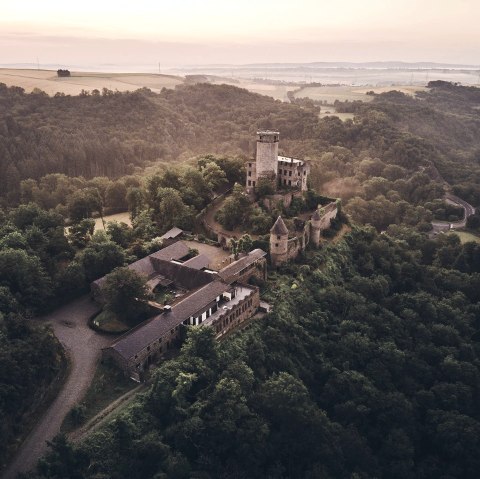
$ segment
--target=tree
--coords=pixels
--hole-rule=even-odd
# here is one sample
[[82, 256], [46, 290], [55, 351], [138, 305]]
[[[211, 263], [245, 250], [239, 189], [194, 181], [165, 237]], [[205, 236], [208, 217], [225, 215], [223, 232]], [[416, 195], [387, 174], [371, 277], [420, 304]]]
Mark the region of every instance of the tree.
[[132, 238], [132, 230], [126, 223], [122, 222], [112, 221], [108, 221], [106, 229], [108, 235], [111, 239], [113, 241], [125, 249], [128, 246]]
[[94, 233], [95, 227], [95, 221], [91, 218], [84, 218], [77, 223], [71, 226], [68, 231], [69, 238], [73, 245], [79, 248], [85, 247], [88, 243]]
[[184, 203], [179, 192], [171, 188], [159, 188], [157, 192], [155, 205], [154, 206], [153, 217], [160, 230], [165, 232], [175, 226], [182, 228], [188, 229], [192, 226], [193, 216], [191, 209]]
[[217, 211], [215, 219], [227, 229], [232, 230], [237, 226], [246, 224], [250, 215], [250, 212], [252, 208], [251, 202], [241, 185], [236, 184], [233, 189], [232, 193], [224, 202], [221, 208]]
[[238, 250], [241, 252], [245, 253], [249, 253], [252, 249], [253, 245], [253, 241], [249, 234], [244, 234], [238, 241]]
[[111, 273], [106, 276], [105, 284], [102, 289], [102, 295], [105, 308], [130, 324], [135, 324], [141, 319], [148, 309], [147, 301], [150, 297], [149, 291], [146, 285], [146, 278], [126, 267], [115, 268]]
[[144, 206], [145, 200], [142, 188], [136, 187], [130, 187], [127, 192], [126, 199], [128, 205], [128, 209], [130, 212], [130, 216], [132, 221], [139, 215], [142, 210]]
[[222, 186], [227, 183], [226, 173], [214, 162], [208, 162], [205, 166], [201, 167], [201, 171], [204, 179], [208, 187], [211, 191], [215, 191]]
[[127, 207], [127, 198], [126, 200], [127, 193], [127, 189], [124, 183], [120, 181], [117, 181], [112, 183], [107, 187], [105, 195], [105, 205], [117, 211], [124, 211]]
[[101, 277], [113, 270], [115, 267], [122, 266], [125, 261], [125, 254], [122, 248], [112, 241], [106, 241], [104, 242], [91, 242], [82, 252], [79, 256], [79, 259], [84, 268], [86, 276], [88, 281], [92, 281]]
[[480, 229], [480, 214], [475, 214], [468, 217], [466, 223], [467, 228], [471, 229], [478, 230]]
[[97, 189], [95, 188], [87, 188], [75, 191], [68, 201], [68, 210], [71, 221], [77, 222], [85, 218], [88, 218], [92, 216], [93, 212], [97, 212], [101, 215], [103, 210], [101, 198]]

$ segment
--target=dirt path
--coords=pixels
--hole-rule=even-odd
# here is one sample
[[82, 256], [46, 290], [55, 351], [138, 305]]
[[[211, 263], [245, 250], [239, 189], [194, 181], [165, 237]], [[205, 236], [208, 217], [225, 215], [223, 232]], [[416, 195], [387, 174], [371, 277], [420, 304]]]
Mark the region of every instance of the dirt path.
[[82, 399], [88, 388], [94, 375], [97, 362], [100, 356], [100, 350], [111, 342], [112, 338], [100, 335], [89, 328], [87, 323], [89, 318], [98, 308], [91, 300], [89, 296], [84, 296], [59, 309], [42, 319], [52, 325], [55, 334], [66, 350], [71, 362], [71, 368], [70, 373], [63, 387], [54, 401], [20, 447], [16, 455], [2, 477], [6, 479], [12, 479], [20, 472], [26, 472], [35, 466], [36, 462], [47, 450], [46, 442], [52, 439], [59, 431], [63, 420], [73, 406]]
[[85, 425], [69, 434], [68, 439], [73, 442], [77, 442], [83, 440], [85, 437], [93, 432], [108, 421], [113, 415], [117, 413], [132, 401], [137, 394], [138, 393], [144, 391], [146, 388], [145, 384], [141, 384], [129, 391], [111, 403], [85, 424]]

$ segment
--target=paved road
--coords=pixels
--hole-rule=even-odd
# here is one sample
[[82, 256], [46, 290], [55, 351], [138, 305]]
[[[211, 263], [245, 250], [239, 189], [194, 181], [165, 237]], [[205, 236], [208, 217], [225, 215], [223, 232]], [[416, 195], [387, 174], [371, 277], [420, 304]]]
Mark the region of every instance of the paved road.
[[456, 196], [448, 193], [445, 197], [446, 202], [453, 205], [461, 207], [464, 209], [464, 218], [460, 221], [455, 222], [451, 223], [438, 221], [432, 221], [433, 231], [431, 232], [435, 235], [442, 231], [447, 231], [451, 229], [465, 228], [467, 218], [475, 213], [475, 208], [467, 202]]
[[112, 339], [94, 332], [87, 325], [88, 318], [99, 308], [90, 300], [89, 296], [84, 296], [59, 309], [41, 320], [51, 324], [56, 335], [68, 353], [71, 361], [71, 371], [62, 389], [57, 397], [36, 426], [23, 443], [3, 477], [3, 479], [14, 479], [17, 473], [27, 471], [34, 467], [37, 461], [45, 452], [47, 448], [46, 441], [51, 440], [59, 431], [64, 418], [73, 406], [82, 399], [92, 380], [101, 349], [110, 343]]

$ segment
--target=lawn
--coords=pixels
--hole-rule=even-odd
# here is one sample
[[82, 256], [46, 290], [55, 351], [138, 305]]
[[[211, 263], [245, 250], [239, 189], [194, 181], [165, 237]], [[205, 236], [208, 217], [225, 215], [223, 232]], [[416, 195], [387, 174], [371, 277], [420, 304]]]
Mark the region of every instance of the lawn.
[[154, 292], [154, 301], [160, 304], [164, 304], [169, 303], [174, 299], [175, 295], [169, 288], [157, 288], [157, 291]]
[[94, 377], [90, 386], [81, 403], [74, 407], [64, 420], [61, 427], [61, 432], [65, 434], [69, 433], [81, 426], [91, 419], [111, 403], [138, 385], [125, 376], [122, 371], [109, 361], [107, 360], [103, 362], [99, 362]]
[[93, 320], [93, 325], [101, 331], [108, 333], [114, 334], [118, 334], [123, 333], [129, 330], [131, 328], [127, 324], [117, 318], [114, 314], [106, 310], [102, 310]]
[[456, 231], [455, 234], [460, 237], [461, 243], [463, 244], [467, 242], [475, 242], [480, 243], [480, 236], [474, 234], [469, 232], [463, 231]]
[[[103, 217], [103, 221], [105, 222], [105, 226], [109, 221], [114, 221], [126, 223], [129, 226], [131, 226], [130, 212], [121, 212], [123, 213], [118, 213], [106, 216]], [[104, 228], [103, 223], [101, 218], [95, 218], [95, 230], [104, 230]]]

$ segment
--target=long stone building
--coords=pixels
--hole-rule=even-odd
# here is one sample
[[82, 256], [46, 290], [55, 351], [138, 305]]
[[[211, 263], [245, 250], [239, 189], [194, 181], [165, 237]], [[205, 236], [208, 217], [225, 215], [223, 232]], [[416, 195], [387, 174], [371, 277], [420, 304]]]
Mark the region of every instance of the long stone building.
[[[260, 305], [259, 288], [247, 283], [254, 276], [261, 279], [266, 279], [266, 253], [260, 249], [256, 249], [247, 254], [218, 271], [209, 270], [203, 266], [205, 262], [200, 255], [181, 263], [182, 258], [186, 257], [189, 251], [188, 247], [182, 242], [178, 242], [128, 266], [145, 276], [150, 284], [159, 284], [177, 287], [187, 291], [182, 299], [170, 305], [164, 305], [159, 313], [122, 336], [102, 352], [104, 358], [112, 358], [131, 378], [141, 381], [150, 364], [158, 360], [163, 353], [177, 345], [183, 328], [191, 326], [208, 326], [213, 328], [218, 338], [255, 314]], [[101, 288], [105, 278], [92, 282], [92, 294], [101, 300]]]

